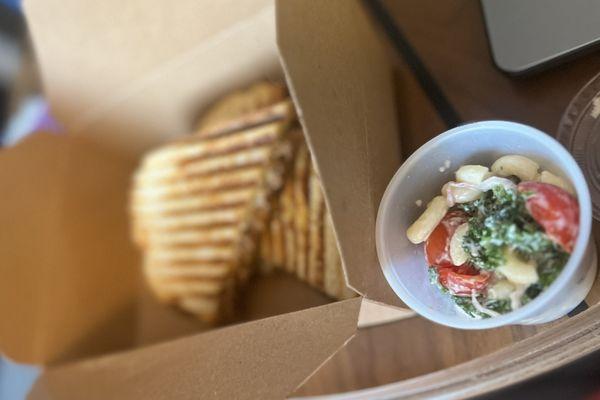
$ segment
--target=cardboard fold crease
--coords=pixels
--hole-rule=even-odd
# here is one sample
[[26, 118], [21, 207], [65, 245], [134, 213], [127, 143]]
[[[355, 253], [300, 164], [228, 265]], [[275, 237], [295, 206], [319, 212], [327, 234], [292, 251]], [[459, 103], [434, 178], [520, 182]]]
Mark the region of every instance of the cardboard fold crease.
[[304, 2], [295, 0], [277, 3], [277, 38], [286, 76], [293, 98], [301, 111], [299, 115], [324, 186], [327, 203], [332, 215], [336, 234], [344, 262], [348, 284], [361, 294], [371, 299], [395, 305], [402, 305], [385, 280], [379, 266], [375, 250], [374, 226], [379, 202], [389, 181], [400, 164], [399, 140], [391, 79], [391, 67], [375, 34], [358, 2], [349, 2], [339, 9], [326, 2]]
[[284, 398], [298, 386], [305, 378], [354, 335], [362, 299], [356, 298], [315, 308], [247, 323], [128, 352], [58, 367], [44, 374], [34, 387], [30, 398], [43, 399], [48, 392], [62, 399], [169, 399], [176, 398], [277, 399]]

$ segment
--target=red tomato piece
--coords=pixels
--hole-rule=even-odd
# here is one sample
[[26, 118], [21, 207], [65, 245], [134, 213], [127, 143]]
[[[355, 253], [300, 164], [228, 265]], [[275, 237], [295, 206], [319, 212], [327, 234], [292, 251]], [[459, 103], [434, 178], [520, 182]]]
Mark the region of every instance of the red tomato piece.
[[550, 239], [562, 246], [568, 253], [572, 252], [574, 244], [578, 234], [579, 228], [579, 206], [576, 198], [564, 190], [554, 185], [537, 182], [528, 181], [522, 182], [518, 185], [518, 191], [530, 194], [526, 202], [527, 209], [535, 221], [541, 225]]
[[464, 297], [468, 297], [472, 295], [472, 292], [480, 293], [486, 289], [491, 275], [483, 273], [470, 266], [462, 266], [460, 267], [439, 268], [438, 271], [440, 284], [447, 288], [453, 295]]
[[450, 256], [449, 248], [451, 238], [458, 226], [466, 222], [468, 218], [467, 214], [461, 211], [451, 211], [446, 214], [442, 220], [431, 233], [426, 242], [424, 248], [425, 250], [426, 260], [429, 266], [446, 267], [453, 266]]
[[469, 276], [481, 274], [480, 273], [480, 271], [471, 265], [466, 263], [461, 266], [453, 268], [454, 272], [464, 275], [471, 275]]

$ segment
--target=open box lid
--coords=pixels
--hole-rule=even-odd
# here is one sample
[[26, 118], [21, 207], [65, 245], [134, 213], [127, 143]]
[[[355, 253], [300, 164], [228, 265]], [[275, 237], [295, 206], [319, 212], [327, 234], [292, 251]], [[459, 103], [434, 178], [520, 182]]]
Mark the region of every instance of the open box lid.
[[216, 97], [229, 90], [266, 77], [281, 76], [275, 40], [274, 11], [272, 0], [179, 1], [176, 6], [168, 2], [136, 0], [124, 2], [116, 0], [97, 2], [83, 2], [75, 0], [25, 0], [24, 6], [45, 90], [53, 113], [70, 133], [97, 136], [100, 141], [122, 152], [138, 155], [149, 148], [176, 136], [189, 133], [197, 113]]
[[[41, 364], [56, 363], [113, 349], [115, 339], [124, 349], [136, 339], [119, 330], [132, 323], [137, 279], [125, 272], [137, 257], [126, 235], [126, 197], [129, 178], [137, 157], [146, 149], [190, 130], [195, 113], [218, 95], [262, 77], [281, 74], [280, 59], [325, 188], [350, 286], [372, 301], [395, 305], [401, 305], [383, 278], [375, 253], [374, 226], [378, 204], [386, 185], [400, 162], [389, 64], [358, 1], [307, 2], [286, 0], [277, 3], [277, 44], [275, 40], [275, 7], [267, 0], [213, 2], [182, 0], [173, 8], [157, 0], [83, 2], [76, 0], [27, 0], [25, 6], [45, 86], [53, 111], [71, 134], [63, 136], [38, 135], [0, 154], [0, 182], [16, 190], [4, 199], [0, 216], [5, 240], [0, 243], [0, 303], [7, 318], [0, 329], [0, 349], [17, 360]], [[365, 321], [382, 310], [358, 299], [213, 332], [180, 340], [178, 347], [218, 337], [221, 331], [246, 335], [264, 324], [294, 324], [308, 314], [316, 321], [329, 320], [330, 310], [345, 314], [342, 319], [356, 322], [360, 303]], [[289, 357], [294, 335], [271, 349], [283, 358]], [[312, 342], [311, 352], [331, 355], [333, 341]], [[128, 354], [89, 365], [128, 364]], [[337, 330], [324, 326], [309, 325], [325, 335]], [[345, 329], [334, 345], [340, 345], [352, 335]], [[214, 368], [220, 360], [218, 354], [204, 359]], [[288, 329], [271, 329], [269, 335], [288, 335]], [[42, 184], [30, 184], [42, 176]], [[84, 363], [87, 372], [96, 370]], [[58, 371], [50, 376], [61, 379]]]

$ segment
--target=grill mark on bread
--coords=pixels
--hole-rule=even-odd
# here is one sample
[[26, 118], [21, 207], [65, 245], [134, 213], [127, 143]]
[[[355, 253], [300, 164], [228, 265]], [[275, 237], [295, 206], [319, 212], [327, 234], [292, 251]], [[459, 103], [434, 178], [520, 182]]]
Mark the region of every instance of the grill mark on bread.
[[224, 224], [239, 223], [240, 219], [244, 213], [244, 207], [236, 207], [234, 208], [226, 208], [208, 213], [202, 212], [173, 216], [164, 216], [147, 219], [144, 223], [146, 228], [155, 229], [165, 229], [174, 228], [174, 229], [194, 226], [195, 227], [207, 226]]
[[169, 199], [158, 201], [139, 201], [133, 204], [133, 211], [143, 217], [168, 213], [176, 213], [191, 210], [210, 210], [214, 207], [231, 206], [240, 203], [248, 202], [257, 191], [253, 188], [236, 189], [221, 191], [214, 193], [209, 193], [195, 196], [191, 199], [187, 197], [180, 199]]
[[234, 145], [221, 151], [208, 152], [201, 156], [196, 156], [179, 161], [179, 167], [184, 167], [190, 164], [217, 158], [224, 158], [228, 156], [236, 155], [248, 150], [253, 150], [257, 148], [269, 148], [267, 145], [272, 144], [277, 140], [278, 136], [277, 134], [272, 134], [272, 135], [260, 137], [253, 140], [252, 142], [239, 144]]
[[195, 249], [193, 248], [214, 246], [218, 247], [229, 246], [235, 245], [232, 239], [212, 239], [208, 238], [204, 239], [193, 241], [195, 242], [183, 241], [160, 242], [149, 240], [152, 245], [168, 247], [169, 249], [176, 250]]
[[[269, 213], [272, 194], [278, 190], [290, 149], [286, 150], [292, 133], [289, 128], [293, 115], [289, 111], [292, 102], [287, 102], [285, 114], [268, 125], [255, 125], [252, 132], [243, 131], [236, 133], [213, 133], [201, 138], [192, 138], [154, 153], [147, 158], [134, 182], [136, 187], [131, 204], [135, 224], [142, 233], [145, 256], [144, 271], [154, 290], [158, 295], [197, 315], [201, 319], [211, 322], [232, 312], [237, 287], [246, 281], [252, 270], [249, 262], [259, 243], [254, 242], [263, 220]], [[204, 295], [214, 292], [220, 295], [208, 299]], [[170, 233], [179, 237], [169, 238]]]
[[184, 180], [217, 176], [221, 174], [237, 172], [261, 167], [267, 161], [265, 156], [263, 159], [250, 162], [246, 161], [242, 164], [226, 166], [219, 165], [214, 167], [211, 169], [200, 172], [191, 171], [188, 169], [183, 169], [167, 176], [153, 178], [152, 184], [145, 182], [143, 186], [169, 185], [175, 183], [175, 184]]
[[197, 229], [193, 230], [189, 229], [163, 232], [149, 232], [147, 239], [148, 244], [152, 246], [174, 246], [190, 244], [199, 245], [209, 245], [207, 244], [223, 245], [234, 241], [239, 236], [239, 229], [237, 225], [231, 224], [230, 226], [220, 227], [213, 229]]
[[200, 261], [192, 259], [168, 260], [160, 260], [152, 259], [146, 256], [145, 263], [148, 269], [159, 268], [169, 268], [185, 270], [194, 268], [200, 271], [210, 271], [215, 273], [220, 272], [226, 273], [230, 267], [230, 260], [204, 260]]
[[259, 177], [253, 175], [256, 169], [249, 172], [247, 171], [239, 171], [243, 173], [235, 174], [235, 173], [225, 177], [221, 176], [213, 176], [168, 186], [164, 186], [159, 189], [153, 188], [152, 190], [148, 189], [139, 188], [134, 192], [133, 201], [134, 205], [140, 202], [157, 201], [165, 201], [173, 199], [179, 199], [183, 197], [192, 197], [196, 195], [207, 195], [241, 189], [255, 188]]
[[153, 262], [162, 263], [185, 262], [208, 263], [221, 263], [230, 262], [236, 257], [232, 254], [234, 249], [228, 249], [219, 251], [214, 248], [202, 249], [195, 253], [191, 251], [184, 251], [190, 249], [173, 249], [171, 248], [167, 250], [152, 250], [152, 254], [148, 254], [148, 260], [151, 266]]
[[238, 224], [233, 222], [229, 222], [225, 223], [211, 223], [202, 225], [200, 224], [190, 224], [185, 226], [171, 227], [161, 227], [159, 231], [157, 228], [157, 232], [165, 233], [176, 232], [184, 230], [194, 230], [201, 231], [213, 229], [217, 228], [230, 227], [238, 226]]
[[[252, 137], [254, 135], [259, 136], [264, 135], [268, 136], [278, 137], [277, 129], [286, 118], [279, 118], [267, 124], [257, 124], [250, 127], [243, 127], [230, 133], [237, 133], [237, 136], [225, 138], [221, 137], [220, 138], [203, 135], [196, 135], [190, 136], [153, 152], [145, 158], [143, 166], [150, 168], [156, 167], [165, 164], [178, 163], [185, 159], [199, 156], [195, 153], [201, 153], [205, 152], [208, 154], [215, 152], [215, 146], [218, 150], [220, 144], [224, 148], [237, 145], [236, 141], [244, 141], [246, 136]], [[222, 140], [225, 143], [217, 143]], [[243, 147], [252, 146], [250, 144]]]
[[[156, 260], [158, 262], [171, 263], [175, 262], [180, 263], [203, 263], [207, 262], [218, 263], [230, 263], [234, 257], [230, 255], [214, 255], [210, 256], [204, 255], [199, 255], [195, 258], [190, 254], [173, 254], [173, 252], [166, 252], [162, 254], [160, 259]], [[150, 260], [150, 265], [153, 265]], [[176, 251], [175, 249], [172, 250]]]
[[264, 124], [269, 124], [275, 122], [284, 120], [295, 117], [294, 109], [291, 100], [286, 100], [264, 108], [249, 115], [245, 115], [220, 124], [208, 129], [200, 131], [196, 136], [182, 139], [186, 141], [194, 141], [202, 138], [211, 139], [220, 138], [245, 129], [249, 129]]
[[221, 126], [225, 123], [229, 123], [238, 118], [273, 106], [283, 101], [289, 97], [287, 90], [284, 85], [268, 81], [256, 83], [244, 89], [231, 93], [211, 104], [203, 113], [202, 117], [198, 122], [198, 134], [202, 134], [203, 131], [208, 131], [214, 127]]
[[225, 201], [209, 205], [201, 206], [191, 206], [188, 208], [183, 208], [176, 210], [157, 211], [150, 213], [144, 213], [147, 217], [151, 218], [172, 217], [176, 217], [183, 216], [195, 213], [206, 212], [231, 209], [239, 208], [248, 202], [241, 200], [237, 200], [229, 202]]

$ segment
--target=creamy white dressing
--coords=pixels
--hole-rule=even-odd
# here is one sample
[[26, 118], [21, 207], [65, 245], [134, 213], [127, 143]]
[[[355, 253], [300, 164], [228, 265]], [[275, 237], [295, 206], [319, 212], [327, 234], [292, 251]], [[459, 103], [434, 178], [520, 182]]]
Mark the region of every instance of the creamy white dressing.
[[500, 186], [504, 187], [504, 189], [513, 191], [517, 191], [517, 186], [514, 182], [509, 179], [495, 176], [493, 176], [486, 179], [479, 184], [477, 188], [483, 192], [490, 190], [496, 186]]
[[486, 308], [479, 303], [477, 299], [477, 295], [475, 291], [471, 291], [471, 298], [473, 305], [479, 312], [483, 313], [492, 317], [495, 317], [500, 315], [501, 314], [493, 310]]
[[480, 197], [482, 192], [478, 189], [477, 185], [472, 184], [463, 182], [450, 181], [442, 188], [442, 193], [446, 198], [447, 203], [450, 208], [457, 203], [462, 203], [469, 202], [475, 200]]
[[450, 208], [457, 203], [462, 203], [472, 201], [478, 198], [483, 193], [491, 189], [496, 186], [501, 186], [508, 191], [517, 191], [517, 185], [509, 179], [500, 177], [492, 176], [478, 184], [474, 184], [465, 182], [457, 182], [451, 181], [444, 185], [445, 189], [442, 190], [442, 194], [446, 197], [447, 203]]

